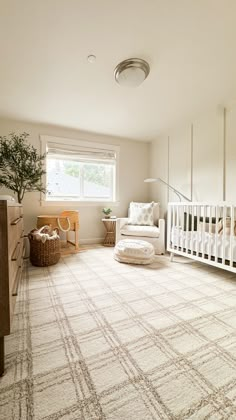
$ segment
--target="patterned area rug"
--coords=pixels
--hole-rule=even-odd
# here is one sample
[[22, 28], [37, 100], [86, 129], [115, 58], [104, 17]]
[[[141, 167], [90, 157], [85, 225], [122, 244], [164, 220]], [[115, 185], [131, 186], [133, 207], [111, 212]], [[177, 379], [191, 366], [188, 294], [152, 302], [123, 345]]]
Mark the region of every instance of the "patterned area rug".
[[6, 373], [0, 380], [0, 420], [9, 419], [120, 420], [182, 419], [205, 420], [236, 419], [236, 277], [227, 272], [179, 258], [171, 264], [167, 257], [156, 257], [154, 263], [148, 266], [138, 266], [119, 263], [112, 258], [113, 249], [107, 248], [98, 248], [62, 259], [58, 265], [48, 268], [28, 267], [21, 287], [16, 309], [12, 335], [6, 338]]

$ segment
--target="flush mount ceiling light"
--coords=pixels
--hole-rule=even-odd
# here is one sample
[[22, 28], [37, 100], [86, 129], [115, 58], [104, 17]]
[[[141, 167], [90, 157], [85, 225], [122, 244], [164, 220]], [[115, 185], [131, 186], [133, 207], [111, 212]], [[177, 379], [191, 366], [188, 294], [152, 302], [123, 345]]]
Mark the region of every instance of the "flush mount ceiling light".
[[125, 86], [132, 87], [136, 87], [140, 85], [147, 77], [150, 71], [150, 66], [145, 60], [137, 58], [132, 58], [123, 61], [119, 63], [116, 67], [114, 71], [115, 79], [118, 84]]

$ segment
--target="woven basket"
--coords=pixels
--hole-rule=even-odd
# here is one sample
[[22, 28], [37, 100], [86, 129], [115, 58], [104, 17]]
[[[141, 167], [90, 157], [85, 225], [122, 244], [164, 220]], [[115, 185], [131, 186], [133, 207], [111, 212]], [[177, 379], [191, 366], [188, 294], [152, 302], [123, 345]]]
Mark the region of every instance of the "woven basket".
[[33, 266], [38, 266], [42, 267], [44, 266], [48, 266], [56, 264], [59, 260], [61, 255], [60, 248], [60, 237], [47, 240], [45, 243], [39, 240], [35, 239], [31, 232], [30, 232], [28, 236], [30, 244], [30, 260]]

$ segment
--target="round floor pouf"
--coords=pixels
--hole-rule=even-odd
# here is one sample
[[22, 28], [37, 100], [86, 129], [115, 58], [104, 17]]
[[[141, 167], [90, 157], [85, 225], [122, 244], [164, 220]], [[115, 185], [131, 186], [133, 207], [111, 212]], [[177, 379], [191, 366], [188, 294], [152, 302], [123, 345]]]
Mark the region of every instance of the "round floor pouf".
[[136, 239], [125, 239], [118, 242], [115, 247], [114, 252], [114, 257], [117, 261], [125, 263], [140, 264], [150, 264], [153, 260], [155, 254], [153, 245], [145, 241]]

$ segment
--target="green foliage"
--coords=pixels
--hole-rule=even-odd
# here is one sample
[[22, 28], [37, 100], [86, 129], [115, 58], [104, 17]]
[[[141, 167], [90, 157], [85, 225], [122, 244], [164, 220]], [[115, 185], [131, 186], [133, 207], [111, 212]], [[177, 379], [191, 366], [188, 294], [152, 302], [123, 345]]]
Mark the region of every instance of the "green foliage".
[[103, 208], [102, 211], [104, 214], [108, 216], [112, 211], [110, 208]]
[[[104, 165], [94, 164], [89, 164], [85, 163], [87, 164], [83, 164], [83, 179], [86, 181], [90, 182], [107, 187], [109, 186], [110, 182], [110, 178], [107, 174], [107, 169]], [[69, 175], [73, 176], [77, 178], [80, 176], [80, 164], [77, 162], [66, 162], [65, 165], [65, 173]]]
[[45, 192], [45, 189], [42, 183], [41, 178], [45, 172], [43, 169], [43, 162], [45, 158], [45, 155], [41, 155], [37, 153], [37, 149], [27, 142], [27, 137], [30, 135], [26, 133], [19, 134], [11, 133], [8, 138], [5, 136], [0, 136], [0, 187], [5, 187], [13, 191], [17, 194], [18, 202], [21, 203], [24, 196], [25, 192], [38, 191]]
[[65, 162], [65, 174], [78, 178], [79, 178], [80, 174], [80, 168], [78, 163], [69, 162]]
[[110, 177], [107, 176], [107, 173], [105, 165], [100, 165], [96, 164], [96, 165], [91, 164], [87, 164], [85, 165], [84, 178], [85, 180], [91, 182], [107, 187], [109, 186], [110, 181]]

